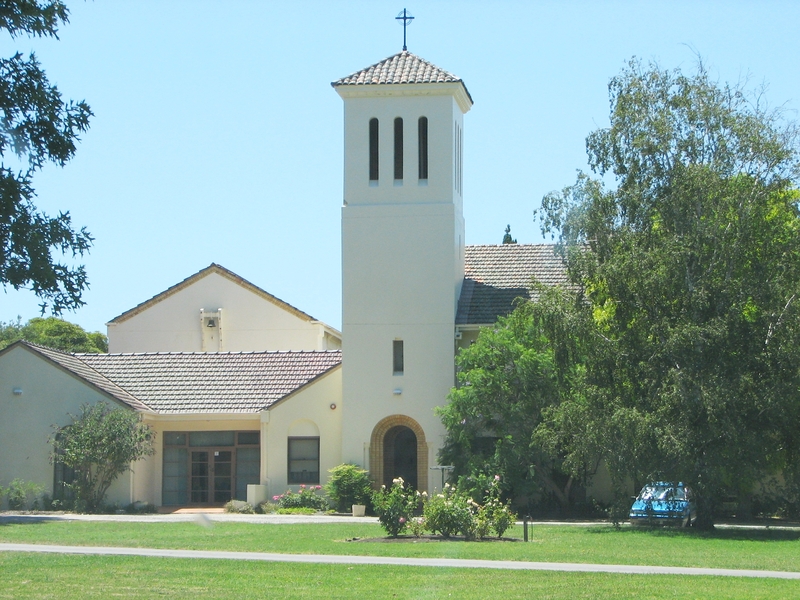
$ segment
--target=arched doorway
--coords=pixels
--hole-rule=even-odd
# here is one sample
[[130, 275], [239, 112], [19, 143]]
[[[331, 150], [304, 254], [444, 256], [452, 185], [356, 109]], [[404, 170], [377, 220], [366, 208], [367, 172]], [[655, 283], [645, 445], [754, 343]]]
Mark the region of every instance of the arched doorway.
[[390, 486], [394, 478], [402, 477], [406, 483], [421, 491], [427, 491], [428, 475], [428, 447], [423, 430], [415, 420], [403, 415], [393, 415], [380, 421], [373, 430], [370, 442], [370, 474], [376, 486], [385, 485]]
[[418, 470], [417, 443], [416, 436], [412, 430], [405, 426], [400, 425], [391, 428], [384, 437], [383, 462], [383, 484], [389, 487], [395, 478], [402, 477], [405, 483], [417, 490], [418, 486], [417, 468]]

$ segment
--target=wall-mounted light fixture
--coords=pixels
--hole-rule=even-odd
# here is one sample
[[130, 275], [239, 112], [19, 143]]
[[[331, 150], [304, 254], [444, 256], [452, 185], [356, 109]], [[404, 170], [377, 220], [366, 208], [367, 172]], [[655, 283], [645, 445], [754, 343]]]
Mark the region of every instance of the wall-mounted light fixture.
[[393, 394], [396, 395], [401, 395], [402, 393], [402, 389], [398, 388], [397, 388], [393, 390]]
[[338, 406], [334, 403], [331, 403], [329, 406], [331, 410], [335, 410], [337, 407]]
[[23, 393], [23, 389], [18, 387], [16, 387], [12, 389], [13, 393], [13, 394], [17, 396], [21, 396]]

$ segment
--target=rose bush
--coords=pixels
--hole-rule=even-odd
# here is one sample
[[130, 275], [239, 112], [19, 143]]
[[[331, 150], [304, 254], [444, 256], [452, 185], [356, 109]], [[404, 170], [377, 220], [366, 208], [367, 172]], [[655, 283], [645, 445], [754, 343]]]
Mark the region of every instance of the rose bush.
[[374, 509], [384, 530], [392, 537], [396, 537], [405, 530], [412, 515], [418, 504], [417, 494], [411, 487], [407, 486], [402, 478], [393, 479], [391, 487], [387, 489], [385, 485], [373, 494], [372, 501]]
[[326, 497], [318, 495], [318, 492], [322, 490], [322, 486], [318, 485], [307, 486], [301, 485], [298, 493], [288, 489], [284, 494], [273, 496], [273, 502], [277, 503], [280, 509], [303, 508], [309, 508], [321, 511], [326, 511], [329, 507], [329, 503]]

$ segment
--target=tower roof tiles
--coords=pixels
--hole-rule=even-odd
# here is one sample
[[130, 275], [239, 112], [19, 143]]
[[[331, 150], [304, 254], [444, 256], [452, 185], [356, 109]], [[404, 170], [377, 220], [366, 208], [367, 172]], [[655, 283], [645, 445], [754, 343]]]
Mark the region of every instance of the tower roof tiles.
[[440, 68], [428, 61], [408, 51], [403, 51], [336, 81], [332, 82], [332, 87], [347, 86], [410, 84], [461, 83], [472, 104], [472, 98], [462, 79], [451, 73]]

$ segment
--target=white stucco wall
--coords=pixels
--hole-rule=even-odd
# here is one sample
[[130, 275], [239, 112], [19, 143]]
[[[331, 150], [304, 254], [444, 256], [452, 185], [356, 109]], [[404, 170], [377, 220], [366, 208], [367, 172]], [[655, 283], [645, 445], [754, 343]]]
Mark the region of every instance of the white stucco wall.
[[288, 436], [320, 436], [320, 484], [324, 485], [327, 480], [328, 470], [342, 463], [342, 453], [341, 449], [343, 409], [342, 390], [342, 367], [337, 367], [284, 401], [278, 403], [262, 414], [262, 471], [263, 481], [268, 487], [269, 497], [283, 493], [288, 489], [298, 491], [299, 485], [288, 485]]
[[109, 351], [113, 353], [146, 352], [198, 352], [203, 350], [203, 329], [201, 325], [201, 308], [207, 313], [215, 313], [222, 308], [221, 327], [222, 344], [206, 348], [207, 351], [235, 351], [308, 350], [335, 349], [339, 342], [322, 324], [299, 316], [218, 273], [212, 272], [188, 286], [158, 301], [141, 312], [121, 321], [108, 324]]
[[[342, 459], [369, 468], [367, 449], [373, 429], [383, 418], [394, 415], [410, 417], [422, 427], [428, 447], [427, 482], [428, 490], [441, 485], [440, 474], [428, 469], [438, 463], [436, 455], [444, 437], [444, 429], [432, 409], [444, 403], [454, 380], [454, 317], [464, 271], [464, 225], [458, 171], [457, 133], [463, 129], [462, 108], [457, 101], [460, 85], [416, 85], [343, 86], [336, 88], [344, 100], [345, 175], [342, 217], [343, 304], [343, 390]], [[419, 181], [417, 165], [418, 137], [417, 122], [422, 115], [428, 118], [428, 180]], [[404, 180], [393, 180], [394, 146], [393, 122], [398, 116], [404, 120]], [[379, 119], [379, 181], [369, 181], [369, 120]], [[405, 367], [403, 375], [392, 375], [392, 341], [403, 340]]]
[[[80, 415], [81, 406], [102, 401], [113, 406], [120, 406], [116, 402], [23, 346], [15, 346], [0, 356], [0, 464], [0, 485], [7, 486], [10, 481], [16, 478], [43, 485], [48, 493], [52, 494], [54, 475], [53, 467], [49, 459], [51, 448], [48, 439], [54, 432], [53, 425], [61, 427], [73, 422], [69, 415]], [[119, 477], [112, 486], [107, 496], [107, 502], [127, 504], [137, 499], [131, 495], [131, 476], [127, 473]], [[13, 393], [15, 388], [23, 390], [21, 396]]]

